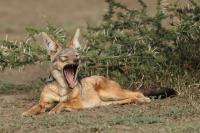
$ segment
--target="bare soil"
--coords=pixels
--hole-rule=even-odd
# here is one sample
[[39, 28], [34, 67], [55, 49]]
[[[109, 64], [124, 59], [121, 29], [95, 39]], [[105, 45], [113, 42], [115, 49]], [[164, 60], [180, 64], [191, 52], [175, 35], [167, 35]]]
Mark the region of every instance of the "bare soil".
[[68, 132], [78, 133], [76, 132], [105, 132], [109, 133], [122, 132], [133, 133], [131, 132], [139, 133], [143, 132], [146, 133], [153, 132], [157, 133], [163, 132], [192, 133], [196, 133], [200, 132], [200, 108], [199, 103], [186, 97], [180, 95], [180, 96], [173, 98], [169, 98], [162, 100], [156, 100], [151, 103], [147, 105], [137, 105], [133, 104], [123, 105], [116, 105], [91, 109], [84, 110], [76, 112], [62, 112], [61, 114], [50, 116], [47, 112], [37, 116], [31, 117], [21, 117], [21, 113], [32, 106], [37, 102], [36, 98], [33, 95], [32, 91], [21, 91], [21, 90], [16, 93], [15, 92], [9, 93], [9, 92], [1, 94], [0, 97], [1, 104], [0, 105], [0, 132], [4, 133], [5, 132], [20, 132], [18, 133], [25, 132], [41, 133], [48, 132], [53, 133], [57, 132], [61, 133]]

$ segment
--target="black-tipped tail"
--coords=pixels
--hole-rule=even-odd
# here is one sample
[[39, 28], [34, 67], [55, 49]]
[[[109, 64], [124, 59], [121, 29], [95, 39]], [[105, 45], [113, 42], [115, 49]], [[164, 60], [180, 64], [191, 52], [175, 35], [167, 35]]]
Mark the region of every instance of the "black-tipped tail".
[[162, 99], [168, 97], [172, 97], [178, 95], [178, 92], [175, 90], [171, 88], [163, 87], [149, 87], [151, 88], [146, 89], [148, 88], [143, 89], [139, 89], [140, 93], [141, 92], [146, 96], [151, 97], [155, 99], [159, 99], [157, 98]]

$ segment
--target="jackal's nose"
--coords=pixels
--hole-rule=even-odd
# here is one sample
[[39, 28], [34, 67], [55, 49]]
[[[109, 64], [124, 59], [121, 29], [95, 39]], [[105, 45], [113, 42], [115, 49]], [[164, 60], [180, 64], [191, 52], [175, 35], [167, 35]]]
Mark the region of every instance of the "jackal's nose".
[[74, 63], [77, 64], [79, 63], [79, 59], [74, 59]]

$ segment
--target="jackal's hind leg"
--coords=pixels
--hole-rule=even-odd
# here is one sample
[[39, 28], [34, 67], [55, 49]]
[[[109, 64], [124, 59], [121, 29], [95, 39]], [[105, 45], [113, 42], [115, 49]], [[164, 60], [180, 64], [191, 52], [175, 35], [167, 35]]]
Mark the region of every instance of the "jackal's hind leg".
[[123, 104], [130, 103], [143, 104], [151, 102], [149, 98], [144, 96], [141, 92], [135, 92], [119, 88], [116, 88], [111, 90], [109, 89], [103, 89], [98, 92], [100, 98], [103, 102], [103, 105], [116, 104]]

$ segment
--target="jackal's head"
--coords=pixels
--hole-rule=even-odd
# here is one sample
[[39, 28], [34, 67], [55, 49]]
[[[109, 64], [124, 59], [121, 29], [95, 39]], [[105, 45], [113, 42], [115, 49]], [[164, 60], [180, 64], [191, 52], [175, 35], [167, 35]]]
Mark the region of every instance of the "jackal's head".
[[72, 39], [68, 45], [64, 48], [60, 45], [51, 39], [47, 34], [43, 32], [42, 35], [43, 39], [47, 49], [48, 53], [50, 56], [52, 65], [52, 69], [55, 70], [60, 71], [58, 72], [63, 73], [67, 83], [70, 88], [72, 88], [75, 86], [76, 82], [77, 68], [78, 70], [79, 64], [79, 55], [77, 51], [77, 48], [81, 47], [78, 39], [80, 34], [80, 30], [78, 29], [77, 29]]

